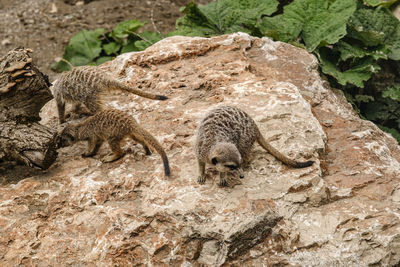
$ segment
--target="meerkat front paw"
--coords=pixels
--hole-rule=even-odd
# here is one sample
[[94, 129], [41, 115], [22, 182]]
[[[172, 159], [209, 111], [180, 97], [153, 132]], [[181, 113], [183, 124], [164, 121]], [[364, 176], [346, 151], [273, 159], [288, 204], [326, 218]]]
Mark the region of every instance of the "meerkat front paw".
[[199, 176], [197, 180], [199, 184], [204, 184], [205, 182], [205, 176]]
[[227, 186], [227, 182], [225, 178], [226, 178], [226, 173], [224, 172], [220, 172], [219, 175], [219, 186]]
[[223, 186], [221, 187], [227, 186], [227, 181], [224, 179], [220, 179], [219, 184], [219, 186]]

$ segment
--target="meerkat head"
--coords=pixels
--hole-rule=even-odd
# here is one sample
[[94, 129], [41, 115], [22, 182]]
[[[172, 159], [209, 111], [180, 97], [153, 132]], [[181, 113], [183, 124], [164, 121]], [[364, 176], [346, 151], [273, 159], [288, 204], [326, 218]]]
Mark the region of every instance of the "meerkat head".
[[78, 141], [77, 134], [77, 128], [72, 125], [67, 125], [63, 130], [59, 132], [59, 147], [64, 147], [73, 145], [74, 143]]
[[210, 157], [209, 159], [212, 165], [214, 165], [219, 172], [236, 172], [240, 178], [244, 177], [243, 171], [241, 167], [242, 159], [240, 153], [235, 145], [231, 143], [222, 142], [216, 144], [211, 150]]

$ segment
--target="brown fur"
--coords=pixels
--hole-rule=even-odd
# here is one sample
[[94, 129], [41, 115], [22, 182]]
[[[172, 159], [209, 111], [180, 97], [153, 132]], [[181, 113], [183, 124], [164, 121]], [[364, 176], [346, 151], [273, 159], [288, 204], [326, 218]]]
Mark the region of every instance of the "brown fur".
[[65, 122], [65, 104], [69, 102], [74, 104], [73, 112], [77, 112], [82, 104], [93, 114], [103, 109], [103, 104], [101, 99], [103, 94], [109, 90], [124, 90], [146, 98], [158, 100], [164, 100], [168, 97], [153, 94], [133, 88], [122, 82], [120, 82], [104, 71], [97, 67], [91, 66], [82, 66], [74, 68], [70, 71], [62, 73], [53, 85], [52, 88], [53, 94], [56, 99], [60, 123]]
[[124, 156], [124, 153], [120, 146], [121, 141], [128, 136], [134, 140], [142, 144], [147, 154], [150, 154], [149, 147], [155, 150], [161, 155], [164, 166], [164, 172], [166, 176], [170, 176], [169, 162], [166, 154], [164, 150], [157, 140], [148, 132], [137, 123], [136, 120], [124, 112], [118, 110], [110, 109], [108, 110], [103, 110], [77, 124], [70, 124], [65, 127], [60, 134], [60, 144], [62, 147], [71, 145], [78, 141], [88, 141], [87, 151], [81, 156], [86, 157], [90, 157], [95, 155], [104, 141], [108, 142], [113, 153], [104, 159], [104, 162], [112, 162]]
[[223, 106], [213, 110], [206, 115], [198, 128], [195, 149], [198, 161], [199, 171], [200, 174], [198, 180], [201, 184], [205, 182], [205, 167], [206, 163], [213, 164], [219, 172], [219, 184], [222, 186], [226, 185], [225, 173], [231, 171], [237, 172], [242, 179], [244, 177], [241, 165], [249, 160], [249, 154], [254, 143], [256, 141], [266, 150], [278, 159], [286, 164], [297, 168], [306, 167], [312, 165], [313, 161], [300, 162], [290, 159], [268, 144], [262, 135], [253, 119], [245, 112], [235, 107], [229, 106]]

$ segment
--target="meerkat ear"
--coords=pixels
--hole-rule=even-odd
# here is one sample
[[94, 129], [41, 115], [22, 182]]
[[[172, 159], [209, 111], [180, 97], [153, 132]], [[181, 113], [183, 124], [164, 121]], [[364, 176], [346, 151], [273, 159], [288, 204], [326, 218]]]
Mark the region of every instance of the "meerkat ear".
[[218, 162], [216, 157], [212, 158], [211, 162], [212, 162], [213, 165], [217, 165]]

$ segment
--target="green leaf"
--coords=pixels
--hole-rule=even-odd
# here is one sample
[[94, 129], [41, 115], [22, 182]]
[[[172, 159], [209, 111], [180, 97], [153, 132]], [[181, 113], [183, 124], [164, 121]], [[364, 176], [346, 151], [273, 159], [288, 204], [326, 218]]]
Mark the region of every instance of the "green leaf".
[[[381, 124], [390, 120], [396, 121], [395, 120], [399, 118], [400, 118], [400, 115], [399, 102], [394, 100], [390, 98], [378, 97], [377, 96], [375, 102], [370, 102], [365, 104], [365, 110], [364, 112], [367, 119], [375, 121]], [[389, 125], [385, 125], [383, 126], [387, 126]]]
[[58, 62], [54, 62], [51, 64], [51, 68], [53, 71], [60, 72], [67, 71], [71, 69], [71, 68], [66, 62], [60, 61]]
[[278, 15], [273, 17], [265, 17], [259, 22], [258, 27], [263, 35], [270, 37], [277, 41], [292, 42], [296, 40], [300, 34], [302, 29], [302, 23], [296, 20], [292, 20], [283, 15]]
[[[70, 62], [74, 66], [88, 65], [94, 59], [100, 55], [101, 51], [101, 42], [99, 38], [104, 32], [104, 28], [102, 28], [90, 31], [84, 30], [79, 32], [70, 39], [69, 43], [65, 49], [65, 54], [64, 52], [63, 58]], [[65, 65], [65, 62], [60, 62], [59, 67], [64, 70], [63, 65]]]
[[362, 95], [358, 94], [356, 95], [355, 96], [355, 101], [359, 103], [367, 103], [373, 101], [374, 101], [374, 97], [373, 97], [369, 95]]
[[388, 88], [382, 92], [382, 96], [385, 98], [391, 98], [392, 100], [399, 101], [400, 103], [400, 85], [395, 86], [390, 88]]
[[385, 45], [390, 51], [388, 54], [389, 59], [400, 60], [400, 22], [387, 8], [375, 8], [375, 9], [363, 7], [355, 11], [348, 24], [349, 32], [349, 36], [362, 41], [365, 45], [370, 46]]
[[144, 23], [143, 23], [138, 20], [128, 20], [118, 24], [110, 33], [109, 36], [111, 37], [117, 42], [121, 44], [126, 44], [126, 39], [140, 28], [146, 24]]
[[376, 102], [372, 102], [367, 104], [366, 107], [365, 112], [364, 112], [367, 119], [369, 120], [378, 121], [382, 121], [386, 119], [388, 115], [388, 111], [386, 107], [382, 105], [383, 104], [377, 101]]
[[358, 42], [355, 42], [351, 40], [345, 41], [343, 39], [336, 43], [333, 47], [333, 51], [341, 53], [340, 54], [340, 56], [341, 60], [346, 61], [347, 59], [354, 58], [362, 58], [366, 56], [371, 56], [374, 60], [383, 59], [387, 59], [387, 54], [388, 52], [386, 48], [385, 50], [385, 46], [379, 46], [374, 48], [370, 47], [361, 46]]
[[163, 36], [159, 33], [148, 31], [143, 31], [142, 33], [138, 34], [142, 40], [135, 41], [134, 44], [137, 48], [137, 49], [141, 51], [146, 49], [148, 47], [161, 40]]
[[162, 34], [161, 34], [157, 32], [148, 31], [144, 31], [137, 35], [144, 40], [151, 42], [153, 44], [159, 41], [164, 38], [163, 37]]
[[[180, 11], [186, 14], [184, 17], [179, 18], [176, 22], [176, 30], [169, 34], [169, 36], [173, 35], [194, 36], [199, 36], [208, 37], [214, 35], [218, 28], [214, 28], [212, 24], [210, 24], [207, 18], [199, 8], [194, 2], [190, 2]], [[213, 2], [208, 5], [210, 5], [216, 2]]]
[[270, 15], [277, 10], [278, 3], [276, 0], [218, 0], [205, 5], [201, 5], [197, 6], [194, 2], [191, 2], [181, 11], [186, 14], [183, 18], [178, 19], [176, 25], [176, 29], [171, 35], [203, 36], [208, 37], [215, 35], [240, 31], [250, 33], [256, 33], [256, 27], [257, 19], [264, 15]]
[[370, 46], [385, 45], [386, 40], [389, 40], [392, 36], [396, 34], [399, 25], [399, 21], [392, 15], [390, 11], [385, 8], [378, 8], [374, 9], [363, 7], [357, 10], [350, 19], [348, 25], [349, 33], [349, 37], [362, 41], [366, 46]]
[[346, 23], [356, 9], [356, 2], [353, 0], [333, 0], [329, 1], [323, 0], [296, 0], [284, 7], [284, 13], [280, 15], [271, 18], [267, 17], [262, 18], [259, 24], [260, 31], [264, 34], [283, 41], [295, 41], [300, 35], [306, 45], [308, 51], [313, 51], [318, 47], [323, 45], [337, 43], [346, 33]]
[[365, 104], [366, 108], [364, 110], [367, 119], [372, 120], [377, 123], [378, 127], [387, 132], [392, 134], [394, 138], [396, 138], [400, 145], [400, 102], [394, 100], [389, 97], [377, 97], [376, 101]]
[[122, 47], [121, 54], [129, 52], [137, 51], [141, 51], [135, 46], [135, 42], [130, 42], [128, 43]]
[[398, 24], [397, 28], [396, 33], [390, 36], [389, 37], [386, 41], [386, 45], [387, 47], [390, 51], [390, 53], [388, 53], [388, 57], [391, 59], [396, 60], [400, 60], [400, 25]]
[[399, 0], [364, 0], [364, 4], [374, 7], [378, 6], [382, 6], [388, 8], [393, 4], [397, 2]]
[[353, 63], [351, 63], [348, 69], [344, 71], [341, 71], [338, 66], [339, 64], [338, 59], [332, 56], [332, 51], [327, 48], [323, 49], [319, 49], [318, 53], [322, 72], [329, 75], [333, 77], [337, 80], [339, 84], [343, 85], [352, 84], [358, 87], [364, 88], [363, 82], [371, 78], [372, 73], [377, 73], [380, 69], [379, 65], [370, 57], [365, 57], [360, 59], [356, 59]]
[[113, 59], [113, 57], [109, 56], [105, 56], [97, 58], [96, 63], [96, 65], [99, 65], [104, 63]]
[[353, 14], [356, 9], [356, 4], [354, 0], [335, 0], [331, 5], [327, 7], [327, 9], [320, 12], [311, 17], [311, 19], [304, 24], [302, 35], [308, 51], [312, 51], [320, 45], [333, 44], [337, 42], [346, 35], [346, 24], [351, 15]]
[[115, 42], [111, 42], [103, 45], [103, 49], [107, 55], [109, 55], [116, 54], [119, 50], [121, 48], [121, 44]]

